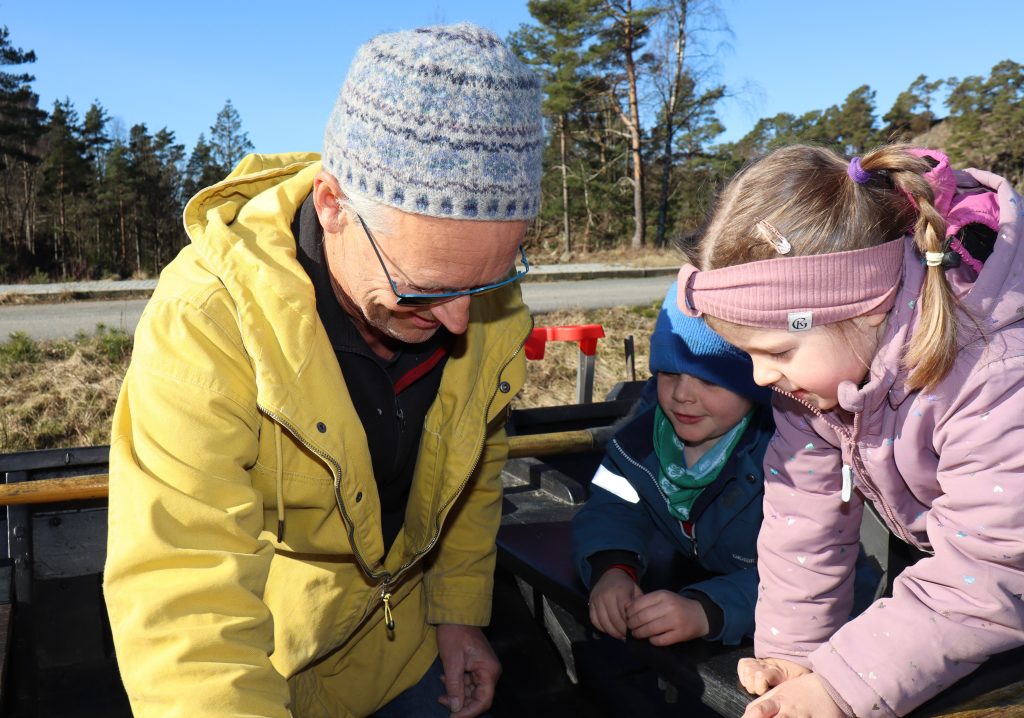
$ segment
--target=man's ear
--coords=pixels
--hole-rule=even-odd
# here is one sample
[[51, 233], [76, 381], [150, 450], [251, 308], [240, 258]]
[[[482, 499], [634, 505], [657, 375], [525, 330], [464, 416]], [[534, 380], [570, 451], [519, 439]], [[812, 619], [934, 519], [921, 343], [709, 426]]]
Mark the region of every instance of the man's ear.
[[341, 208], [341, 202], [345, 197], [336, 178], [325, 170], [320, 170], [314, 178], [313, 187], [313, 199], [319, 221], [325, 233], [335, 234], [340, 232], [344, 225], [344, 214]]

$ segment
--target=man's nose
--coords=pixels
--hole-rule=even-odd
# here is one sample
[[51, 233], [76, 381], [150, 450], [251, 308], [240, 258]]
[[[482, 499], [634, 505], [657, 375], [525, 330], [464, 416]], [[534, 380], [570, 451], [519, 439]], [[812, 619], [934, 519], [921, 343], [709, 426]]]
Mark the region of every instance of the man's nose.
[[469, 316], [470, 296], [460, 296], [450, 301], [439, 304], [431, 308], [432, 315], [450, 332], [457, 335], [465, 332], [468, 326]]

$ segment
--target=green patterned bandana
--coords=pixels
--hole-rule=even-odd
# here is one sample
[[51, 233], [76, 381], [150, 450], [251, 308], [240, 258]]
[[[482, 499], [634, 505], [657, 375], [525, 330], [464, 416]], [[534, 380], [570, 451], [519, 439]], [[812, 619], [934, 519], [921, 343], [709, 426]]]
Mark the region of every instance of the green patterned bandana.
[[696, 463], [692, 469], [687, 467], [684, 452], [684, 442], [677, 436], [670, 420], [658, 405], [655, 415], [653, 442], [660, 465], [658, 483], [668, 499], [670, 512], [681, 521], [688, 521], [694, 502], [704, 488], [712, 483], [718, 476], [749, 423], [752, 412], [743, 417], [732, 429], [721, 437]]

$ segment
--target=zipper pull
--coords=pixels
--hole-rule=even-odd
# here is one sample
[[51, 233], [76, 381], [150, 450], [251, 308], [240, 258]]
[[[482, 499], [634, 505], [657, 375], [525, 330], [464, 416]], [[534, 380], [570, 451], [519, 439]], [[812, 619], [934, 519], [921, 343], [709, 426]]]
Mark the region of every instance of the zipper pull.
[[391, 593], [384, 590], [382, 590], [382, 600], [383, 604], [385, 625], [389, 632], [393, 632], [395, 628], [395, 623], [390, 603]]
[[852, 497], [853, 477], [853, 471], [851, 466], [844, 464], [842, 467], [842, 481], [841, 498], [844, 503], [848, 503]]

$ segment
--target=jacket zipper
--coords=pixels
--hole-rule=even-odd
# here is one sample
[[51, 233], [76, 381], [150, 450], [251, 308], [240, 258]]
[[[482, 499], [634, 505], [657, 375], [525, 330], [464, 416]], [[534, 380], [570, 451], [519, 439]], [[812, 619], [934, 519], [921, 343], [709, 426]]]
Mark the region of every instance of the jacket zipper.
[[[868, 473], [864, 467], [857, 444], [857, 438], [860, 430], [861, 412], [854, 413], [854, 425], [852, 434], [841, 425], [832, 422], [816, 407], [798, 398], [790, 392], [772, 386], [773, 390], [797, 402], [811, 410], [818, 418], [824, 421], [847, 440], [851, 444], [852, 463], [860, 482], [867, 486], [875, 495], [877, 499], [874, 503], [879, 504], [888, 520], [890, 528], [903, 540], [911, 544], [901, 525], [896, 519], [890, 506], [884, 501], [879, 490], [868, 478]], [[846, 478], [844, 461], [844, 483]]]
[[341, 469], [335, 460], [328, 454], [306, 440], [297, 430], [294, 426], [278, 414], [270, 411], [264, 407], [258, 405], [258, 409], [289, 431], [295, 439], [317, 456], [328, 466], [332, 473], [336, 501], [348, 528], [348, 537], [355, 557], [360, 566], [369, 577], [373, 578], [388, 577], [387, 573], [374, 573], [357, 550], [354, 538], [354, 525], [341, 500], [340, 489]]
[[[257, 405], [258, 409], [285, 428], [299, 442], [322, 460], [332, 472], [334, 491], [336, 502], [348, 528], [347, 532], [353, 555], [361, 568], [371, 579], [383, 579], [380, 585], [381, 599], [385, 607], [385, 621], [389, 631], [394, 630], [394, 622], [390, 606], [391, 593], [389, 587], [390, 575], [386, 572], [374, 573], [357, 550], [354, 538], [354, 523], [345, 509], [340, 492], [341, 469], [335, 460], [328, 454], [303, 438], [294, 426], [277, 414]], [[373, 600], [364, 607], [363, 614], [343, 640], [347, 640], [365, 621], [371, 613]]]
[[[620, 453], [628, 462], [644, 472], [649, 476], [656, 489], [665, 502], [667, 511], [671, 517], [670, 503], [668, 497], [660, 487], [656, 478], [650, 470], [645, 466], [627, 454], [617, 439], [613, 439], [613, 443]], [[677, 520], [680, 532], [682, 536], [690, 541], [692, 545], [695, 558], [699, 557], [698, 546], [696, 535], [696, 523], [694, 523], [693, 537], [688, 537], [683, 529], [682, 522]]]
[[[356, 543], [354, 539], [354, 523], [345, 509], [340, 490], [341, 469], [335, 460], [328, 454], [304, 439], [294, 426], [277, 414], [257, 405], [261, 411], [285, 428], [304, 446], [320, 458], [330, 469], [334, 479], [333, 483], [336, 502], [348, 528], [348, 536], [353, 554], [362, 569], [372, 579], [382, 579], [379, 585], [381, 602], [383, 606], [385, 625], [389, 631], [394, 631], [395, 624], [391, 603], [392, 593], [391, 588], [411, 565], [433, 548], [440, 534], [440, 527], [436, 527], [427, 546], [421, 551], [416, 553], [393, 574], [386, 572], [376, 573], [371, 570], [366, 562], [356, 549]], [[496, 394], [496, 390], [490, 396], [483, 413], [485, 429], [484, 434], [476, 453], [476, 459], [471, 469], [450, 499], [441, 507], [442, 511], [460, 494], [479, 464], [486, 438], [486, 416]], [[498, 377], [523, 349], [526, 340], [534, 326], [531, 316], [529, 331], [499, 370]], [[352, 631], [356, 631], [370, 613], [372, 605], [367, 605], [362, 616]]]
[[[433, 548], [440, 534], [440, 526], [436, 526], [434, 531], [426, 547], [422, 550], [416, 553], [393, 574], [384, 573], [385, 579], [381, 586], [381, 599], [384, 609], [385, 623], [389, 631], [394, 631], [395, 624], [390, 604], [391, 596], [391, 588], [414, 563]], [[459, 496], [479, 465], [484, 445], [486, 441], [486, 416], [496, 394], [496, 390], [491, 393], [484, 410], [484, 433], [476, 452], [476, 458], [469, 472], [461, 482], [457, 491], [440, 507], [441, 513]], [[525, 342], [533, 328], [533, 321], [531, 316], [530, 330], [516, 349], [498, 371], [498, 377], [523, 349]]]

